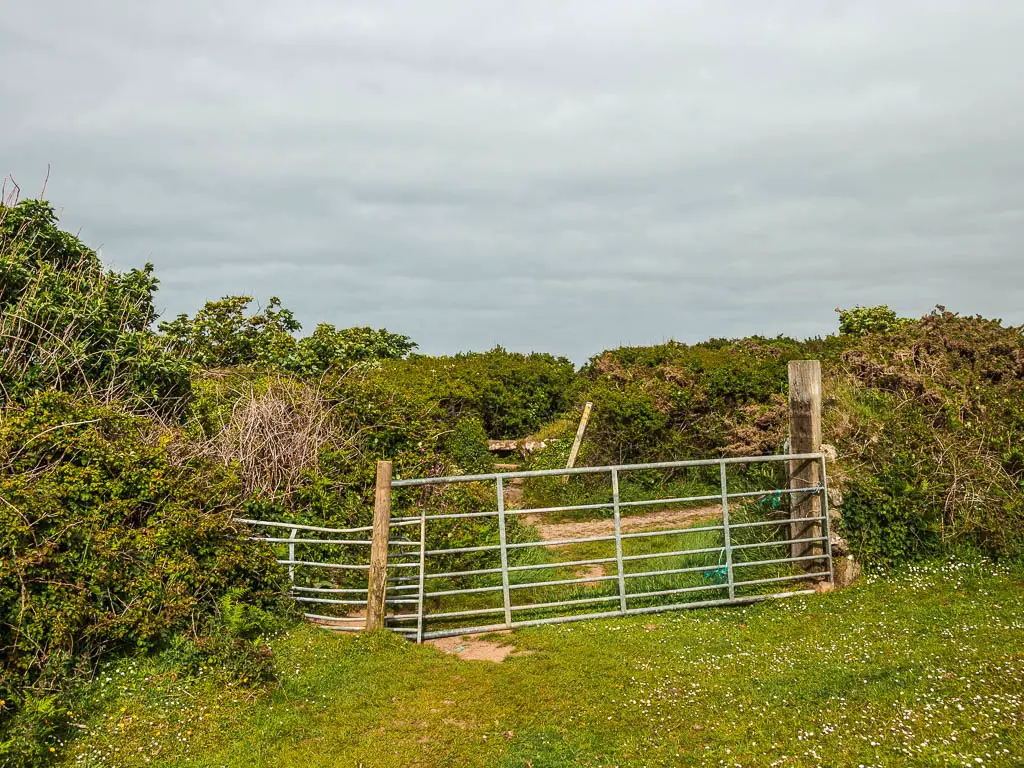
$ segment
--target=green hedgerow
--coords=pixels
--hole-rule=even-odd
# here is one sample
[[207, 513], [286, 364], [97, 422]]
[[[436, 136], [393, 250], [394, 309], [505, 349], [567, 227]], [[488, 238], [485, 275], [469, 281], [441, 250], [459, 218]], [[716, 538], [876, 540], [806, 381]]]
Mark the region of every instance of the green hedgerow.
[[282, 614], [283, 575], [269, 550], [250, 544], [231, 520], [238, 498], [238, 481], [229, 471], [199, 462], [173, 462], [173, 433], [159, 431], [151, 420], [50, 391], [27, 399], [22, 409], [7, 408], [0, 426], [0, 648], [4, 648], [0, 669], [0, 763], [32, 766], [40, 740], [61, 727], [60, 708], [49, 706], [104, 659], [120, 653], [157, 650], [186, 634], [201, 648], [226, 658], [260, 654], [246, 628], [258, 625], [269, 613]]

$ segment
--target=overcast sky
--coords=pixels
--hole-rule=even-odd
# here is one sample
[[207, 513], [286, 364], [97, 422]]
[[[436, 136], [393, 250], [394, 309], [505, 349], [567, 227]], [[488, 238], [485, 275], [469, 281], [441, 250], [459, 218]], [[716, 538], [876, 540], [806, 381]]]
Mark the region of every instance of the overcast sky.
[[11, 173], [25, 196], [36, 196], [50, 165], [47, 197], [63, 211], [63, 221], [119, 269], [152, 261], [162, 282], [157, 305], [171, 315], [225, 294], [279, 295], [310, 331], [318, 321], [380, 327], [409, 334], [430, 354], [504, 346], [556, 352], [580, 361], [608, 347], [759, 333], [809, 336], [836, 329], [835, 307], [884, 303], [918, 316], [936, 304], [1024, 323], [1024, 3], [1019, 0], [706, 0], [461, 1], [105, 0], [0, 0], [0, 175]]

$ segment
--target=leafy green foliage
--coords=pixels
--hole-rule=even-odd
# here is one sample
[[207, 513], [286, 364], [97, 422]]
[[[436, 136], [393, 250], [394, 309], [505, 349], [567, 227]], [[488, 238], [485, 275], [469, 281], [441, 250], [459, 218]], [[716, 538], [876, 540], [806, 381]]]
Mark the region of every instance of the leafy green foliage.
[[512, 438], [525, 436], [561, 412], [567, 406], [568, 390], [574, 379], [574, 368], [568, 360], [547, 355], [510, 353], [500, 347], [485, 353], [462, 354], [451, 357], [429, 357], [414, 355], [404, 361], [384, 361], [379, 367], [337, 380], [336, 396], [348, 403], [352, 431], [364, 434], [364, 444], [372, 455], [395, 458], [405, 451], [437, 445], [438, 440], [464, 418], [478, 418], [490, 438]]
[[978, 317], [962, 317], [940, 309], [884, 337], [865, 337], [844, 352], [826, 389], [834, 394], [826, 413], [826, 435], [838, 444], [843, 461], [840, 471], [851, 492], [843, 504], [844, 527], [862, 556], [880, 563], [947, 552], [967, 544], [995, 554], [1014, 555], [1024, 551], [1022, 500], [1024, 476], [1015, 448], [1024, 437], [1021, 404], [1024, 400], [1024, 336], [1019, 329]]
[[449, 434], [445, 437], [444, 444], [446, 452], [450, 455], [462, 472], [471, 474], [491, 471], [493, 463], [492, 456], [488, 448], [486, 431], [481, 420], [477, 418], [467, 417], [457, 422]]
[[858, 558], [875, 566], [894, 566], [902, 563], [916, 561], [931, 555], [939, 549], [939, 530], [934, 518], [920, 512], [926, 496], [920, 480], [897, 470], [887, 470], [879, 477], [870, 477], [852, 483], [845, 493], [842, 509], [843, 527]]
[[229, 296], [216, 301], [210, 301], [192, 317], [182, 314], [172, 321], [161, 322], [158, 327], [176, 350], [200, 366], [217, 368], [241, 365], [268, 367], [279, 364], [281, 360], [294, 350], [296, 342], [292, 334], [302, 328], [291, 311], [282, 307], [278, 297], [271, 297], [266, 308], [251, 315], [245, 314], [253, 297], [243, 296]]
[[497, 439], [522, 437], [538, 429], [544, 423], [563, 411], [567, 405], [566, 395], [575, 373], [574, 367], [566, 358], [538, 353], [524, 354], [508, 352], [499, 346], [487, 353], [457, 355], [455, 360], [465, 378], [475, 390], [475, 404], [489, 436]]
[[757, 337], [734, 341], [716, 340], [691, 346], [675, 342], [648, 348], [626, 348], [606, 352], [592, 359], [583, 372], [588, 381], [585, 397], [596, 404], [584, 451], [590, 463], [698, 458], [716, 455], [769, 452], [784, 439], [787, 361], [805, 356], [804, 345], [788, 338], [765, 339]]
[[779, 452], [787, 434], [787, 361], [814, 357], [823, 360], [825, 403], [825, 441], [836, 446], [840, 460], [830, 468], [834, 484], [844, 491], [842, 527], [859, 557], [880, 566], [953, 552], [968, 546], [1008, 557], [1024, 551], [1024, 461], [1019, 446], [1024, 439], [1024, 337], [1019, 329], [978, 317], [960, 317], [941, 308], [917, 321], [902, 320], [883, 307], [845, 313], [843, 334], [825, 340], [749, 339], [614, 350], [594, 358], [584, 372], [589, 381], [583, 396], [596, 403], [583, 454], [590, 464]]
[[17, 399], [47, 387], [92, 394], [109, 400], [124, 397], [132, 407], [144, 406], [174, 413], [188, 397], [190, 364], [169, 352], [161, 339], [148, 328], [155, 318], [152, 298], [158, 284], [151, 265], [121, 273], [104, 270], [95, 252], [58, 227], [53, 209], [43, 201], [27, 200], [12, 207], [0, 205], [0, 400]]
[[53, 392], [30, 397], [22, 409], [8, 408], [0, 427], [0, 642], [4, 651], [0, 668], [0, 742], [8, 754], [30, 759], [35, 731], [59, 728], [59, 722], [45, 713], [47, 691], [61, 690], [67, 682], [88, 674], [97, 661], [111, 654], [160, 648], [179, 634], [188, 634], [199, 647], [212, 646], [223, 656], [241, 658], [250, 647], [255, 618], [277, 608], [282, 576], [270, 553], [246, 543], [229, 519], [239, 494], [236, 479], [229, 473], [199, 463], [177, 464], [171, 462], [173, 434], [158, 432], [150, 420]]
[[860, 335], [872, 333], [892, 333], [900, 330], [913, 321], [908, 318], [901, 318], [885, 304], [871, 307], [857, 307], [846, 310], [836, 309], [840, 316], [839, 334]]
[[287, 370], [306, 375], [323, 373], [327, 371], [344, 369], [352, 366], [373, 364], [385, 360], [399, 360], [418, 346], [405, 335], [390, 333], [385, 329], [375, 330], [368, 327], [356, 327], [345, 329], [337, 329], [331, 324], [321, 322], [310, 336], [298, 340], [295, 353], [283, 362], [283, 367]]
[[223, 368], [235, 366], [247, 366], [255, 369], [288, 371], [306, 375], [319, 375], [327, 371], [380, 360], [401, 358], [416, 346], [408, 337], [366, 327], [338, 329], [327, 323], [319, 324], [311, 336], [299, 339], [293, 335], [302, 328], [290, 310], [281, 306], [280, 299], [272, 296], [265, 309], [247, 315], [252, 296], [230, 296], [208, 303], [192, 317], [182, 314], [172, 321], [159, 323], [159, 328], [177, 352], [205, 368]]
[[591, 464], [618, 464], [633, 463], [655, 455], [661, 456], [671, 453], [673, 446], [678, 444], [678, 436], [671, 431], [671, 415], [660, 410], [642, 385], [629, 382], [616, 386], [606, 383], [593, 387], [587, 394], [594, 404], [594, 415], [589, 429], [586, 456]]

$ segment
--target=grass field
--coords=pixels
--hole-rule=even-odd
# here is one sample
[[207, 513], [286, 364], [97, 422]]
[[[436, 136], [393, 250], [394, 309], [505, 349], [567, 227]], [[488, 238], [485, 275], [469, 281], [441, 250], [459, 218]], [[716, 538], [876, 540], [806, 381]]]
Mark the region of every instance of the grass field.
[[945, 564], [919, 568], [837, 592], [740, 608], [712, 609], [533, 628], [502, 637], [524, 652], [501, 663], [463, 660], [383, 634], [349, 638], [304, 625], [274, 640], [282, 679], [267, 692], [227, 686], [216, 677], [184, 680], [150, 662], [108, 670], [83, 704], [82, 735], [66, 747], [66, 765], [107, 766], [489, 766], [553, 767], [558, 766], [1007, 766], [1024, 764], [1024, 572], [988, 565]]

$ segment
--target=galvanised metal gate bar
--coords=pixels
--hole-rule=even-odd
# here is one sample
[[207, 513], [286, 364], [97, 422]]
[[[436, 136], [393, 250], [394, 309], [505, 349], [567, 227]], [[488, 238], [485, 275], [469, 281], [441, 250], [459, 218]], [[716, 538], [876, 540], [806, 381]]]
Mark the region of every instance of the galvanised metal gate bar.
[[[496, 509], [492, 511], [433, 514], [392, 518], [390, 525], [404, 530], [417, 526], [419, 537], [388, 538], [390, 561], [385, 605], [391, 608], [385, 624], [392, 630], [417, 640], [534, 625], [690, 608], [743, 604], [813, 592], [809, 589], [737, 596], [736, 589], [792, 581], [833, 579], [828, 526], [827, 485], [823, 453], [748, 457], [394, 480], [391, 487], [437, 486], [449, 483], [495, 482]], [[276, 562], [288, 566], [293, 599], [302, 604], [336, 606], [342, 615], [305, 612], [304, 617], [346, 632], [364, 629], [369, 585], [363, 580], [355, 587], [350, 576], [368, 574], [372, 526], [339, 529], [284, 522], [238, 518], [234, 521], [258, 527], [288, 530], [288, 536], [252, 536], [288, 553]], [[505, 509], [505, 481], [524, 478], [608, 473], [611, 481], [611, 502], [528, 509]], [[620, 474], [632, 471], [719, 466], [718, 494], [628, 501], [619, 500]], [[613, 511], [613, 534], [530, 542], [508, 542], [506, 521], [514, 515], [609, 509]], [[729, 492], [725, 468], [731, 465], [812, 461], [820, 464], [820, 486]], [[621, 512], [624, 508], [710, 501], [721, 503], [721, 524], [623, 533]], [[730, 520], [730, 501], [798, 494], [820, 495], [821, 515], [737, 523]], [[499, 544], [426, 549], [427, 522], [496, 517]], [[629, 586], [642, 580], [710, 572], [708, 564], [627, 572], [629, 564], [665, 558], [678, 558], [718, 553], [722, 582], [629, 592]], [[532, 548], [545, 548], [596, 542], [614, 542], [614, 556], [510, 565], [509, 554]], [[623, 542], [720, 532], [722, 545], [624, 555]], [[512, 597], [520, 590], [612, 583], [613, 594], [515, 604]], [[498, 552], [499, 567], [428, 572], [426, 558], [482, 552]], [[512, 576], [544, 570], [607, 565], [614, 563], [615, 574], [512, 583]], [[501, 593], [502, 606], [427, 612], [424, 601]], [[821, 554], [743, 560], [743, 553], [767, 547], [795, 544], [816, 546]], [[737, 568], [812, 565], [819, 570], [736, 580]], [[500, 575], [500, 584], [427, 591], [427, 582]], [[427, 631], [426, 620], [448, 621], [500, 615], [501, 622]], [[618, 604], [609, 610], [533, 618], [529, 614], [605, 603]], [[751, 530], [768, 530], [781, 528], [783, 539], [738, 543], [735, 537]], [[723, 593], [721, 598], [672, 603], [668, 598], [695, 593]], [[346, 574], [345, 587], [315, 579], [315, 574]], [[309, 550], [340, 553], [315, 559], [299, 556]], [[360, 562], [339, 562], [343, 554]], [[636, 606], [637, 601], [655, 603]]]
[[[405, 634], [414, 634], [417, 640], [526, 626], [708, 606], [744, 604], [814, 592], [810, 589], [736, 596], [737, 588], [804, 580], [832, 580], [825, 457], [821, 452], [767, 456], [746, 457], [394, 480], [391, 487], [400, 488], [494, 481], [497, 507], [494, 511], [434, 514], [393, 518], [392, 526], [419, 525], [419, 563], [390, 563], [388, 568], [418, 568], [416, 575], [390, 575], [387, 590], [405, 592], [415, 590], [416, 599], [398, 598], [398, 604], [416, 604], [416, 612], [388, 616], [388, 625]], [[610, 474], [612, 497], [608, 503], [511, 510], [505, 508], [504, 489], [505, 480], [587, 474]], [[619, 497], [619, 474], [633, 471], [715, 466], [719, 466], [719, 494], [622, 502]], [[508, 516], [611, 508], [613, 513], [613, 535], [511, 543], [506, 540]], [[622, 533], [621, 516], [622, 508], [720, 500], [722, 513], [721, 525]], [[804, 488], [781, 488], [729, 493], [726, 467], [771, 462], [818, 462], [821, 484]], [[724, 582], [629, 593], [626, 580], [708, 572], [708, 565], [628, 572], [625, 563], [669, 557], [684, 557], [720, 553]], [[731, 523], [729, 501], [791, 495], [820, 495], [820, 516]], [[499, 544], [426, 550], [426, 528], [429, 521], [496, 517]], [[615, 543], [615, 556], [560, 562], [509, 565], [509, 551], [609, 541]], [[623, 555], [623, 541], [721, 531], [722, 546]], [[519, 604], [511, 602], [515, 590], [597, 583], [615, 581], [616, 594]], [[497, 551], [500, 567], [431, 572], [425, 567], [428, 557]], [[536, 570], [614, 564], [615, 574], [512, 584], [510, 575]], [[501, 592], [502, 606], [426, 613], [424, 601]], [[808, 544], [816, 554], [754, 560], [736, 559], [736, 554], [776, 545]], [[803, 531], [798, 537], [738, 544], [733, 541], [737, 531], [773, 527]], [[613, 610], [516, 620], [514, 614], [601, 603], [618, 603]], [[426, 581], [500, 575], [501, 584], [426, 591]], [[451, 620], [500, 614], [502, 622], [427, 631], [425, 620]], [[735, 570], [754, 567], [798, 565], [805, 570], [774, 576], [737, 580]], [[690, 602], [657, 601], [654, 605], [635, 606], [635, 602], [684, 594], [723, 591], [722, 598]]]
[[[234, 517], [235, 522], [261, 527], [290, 530], [288, 537], [264, 536], [250, 536], [248, 540], [264, 542], [282, 548], [287, 545], [287, 557], [278, 557], [276, 563], [288, 566], [292, 598], [299, 603], [341, 606], [345, 613], [357, 615], [329, 615], [307, 612], [302, 613], [305, 618], [330, 625], [331, 629], [343, 631], [359, 631], [365, 628], [368, 585], [362, 584], [356, 587], [314, 586], [297, 584], [296, 569], [300, 570], [300, 580], [320, 584], [321, 580], [301, 578], [309, 571], [316, 573], [321, 569], [366, 574], [370, 568], [369, 563], [350, 563], [321, 561], [297, 558], [297, 552], [307, 547], [355, 547], [368, 554], [372, 542], [370, 538], [352, 538], [372, 532], [372, 526], [339, 529], [273, 521], [266, 521]], [[406, 539], [393, 539], [389, 538], [389, 546], [400, 548], [396, 557], [403, 557], [403, 549], [417, 555], [422, 546], [422, 541]], [[388, 597], [385, 604], [392, 606], [418, 605], [420, 599], [414, 597]], [[317, 537], [299, 537], [299, 531], [316, 534], [330, 534], [331, 538]], [[416, 524], [394, 521], [396, 527], [409, 527]], [[390, 567], [397, 568], [410, 567], [403, 563], [392, 563]]]

